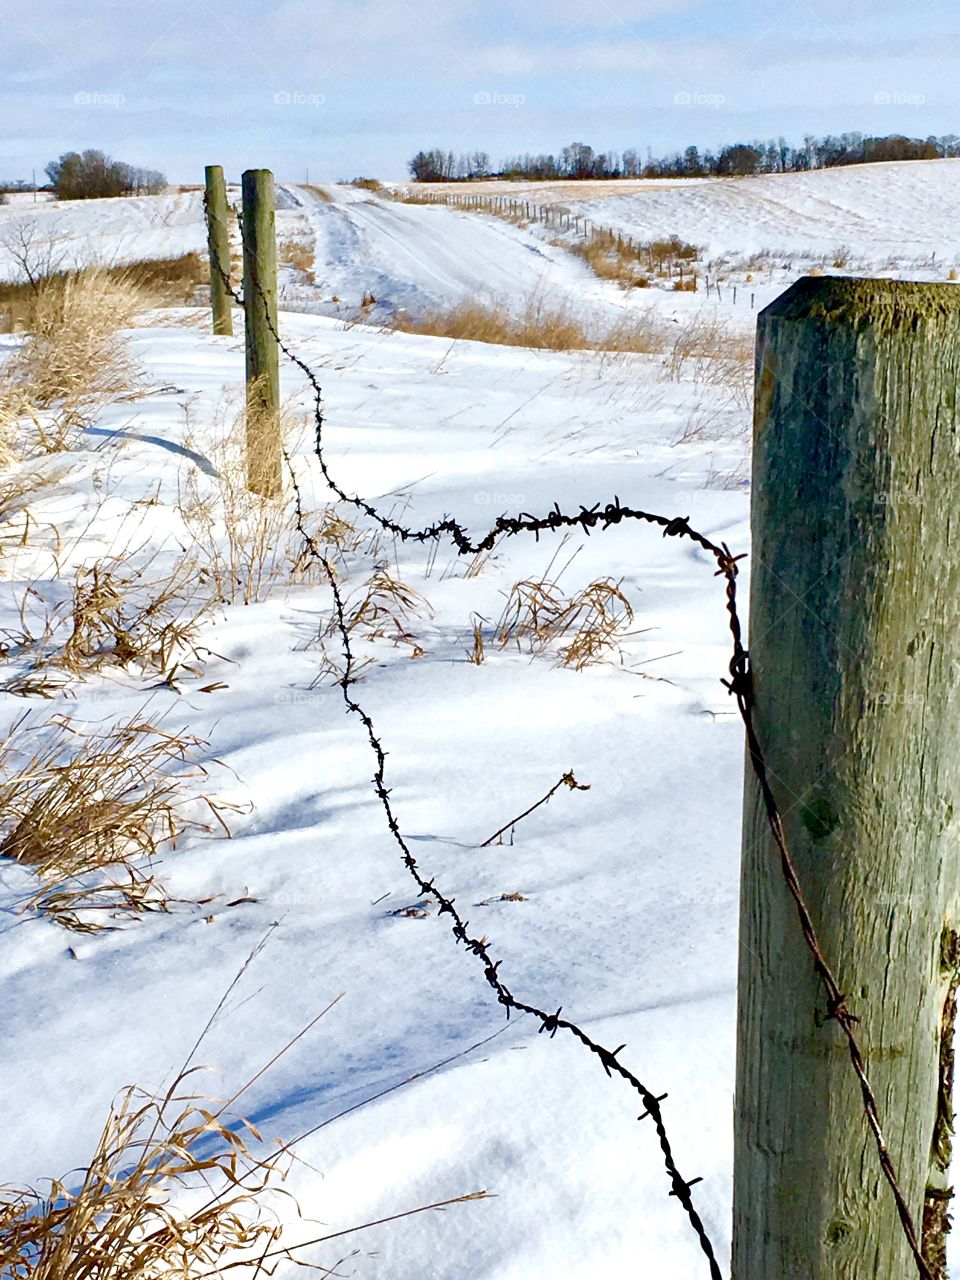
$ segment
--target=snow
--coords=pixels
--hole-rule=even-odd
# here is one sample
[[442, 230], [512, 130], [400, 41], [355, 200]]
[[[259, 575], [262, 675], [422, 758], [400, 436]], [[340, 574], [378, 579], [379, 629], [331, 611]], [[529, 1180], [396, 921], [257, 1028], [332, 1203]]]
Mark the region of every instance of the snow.
[[[519, 889], [527, 900], [469, 909], [492, 934], [512, 989], [526, 1000], [564, 1007], [600, 1039], [630, 1042], [632, 1066], [679, 1101], [670, 1120], [682, 1164], [709, 1178], [702, 1204], [722, 1248], [729, 1168], [725, 1142], [732, 1062], [739, 735], [720, 688], [728, 648], [721, 595], [706, 559], [652, 532], [624, 529], [585, 544], [561, 579], [568, 591], [606, 574], [624, 580], [643, 632], [626, 643], [628, 669], [556, 670], [551, 659], [493, 650], [481, 668], [466, 663], [472, 612], [495, 619], [514, 580], [545, 571], [561, 540], [516, 541], [471, 579], [445, 546], [428, 574], [428, 549], [380, 549], [436, 611], [414, 629], [429, 656], [416, 661], [388, 647], [358, 689], [386, 742], [395, 804], [425, 870], [468, 905]], [[284, 1139], [494, 1033], [503, 1023], [474, 958], [459, 950], [440, 921], [390, 917], [417, 898], [369, 787], [373, 763], [359, 725], [345, 718], [338, 688], [310, 689], [320, 655], [306, 646], [330, 607], [325, 589], [291, 588], [254, 607], [228, 609], [203, 638], [216, 655], [179, 695], [124, 677], [77, 683], [63, 708], [80, 721], [118, 717], [149, 701], [151, 716], [201, 735], [238, 780], [217, 769], [217, 794], [254, 806], [227, 841], [188, 839], [160, 868], [175, 897], [223, 899], [92, 938], [68, 938], [48, 922], [10, 916], [0, 944], [18, 992], [3, 1012], [10, 1053], [2, 1083], [19, 1102], [3, 1137], [5, 1176], [22, 1181], [80, 1165], [113, 1094], [128, 1081], [156, 1084], [181, 1057], [247, 953], [274, 920], [281, 923], [250, 976], [243, 1003], [203, 1047], [232, 1089], [340, 990], [346, 998], [245, 1100], [248, 1115]], [[342, 1224], [485, 1186], [499, 1197], [385, 1230], [368, 1240], [396, 1276], [453, 1275], [467, 1242], [478, 1274], [518, 1275], [551, 1257], [560, 1275], [589, 1274], [634, 1253], [641, 1220], [650, 1266], [686, 1266], [694, 1259], [682, 1216], [670, 1200], [653, 1133], [637, 1125], [638, 1100], [568, 1043], [546, 1041], [522, 1020], [480, 1051], [323, 1130], [299, 1152], [319, 1174], [297, 1173], [297, 1193], [320, 1218]], [[325, 318], [285, 315], [285, 330], [327, 384], [329, 447], [342, 483], [372, 496], [408, 494], [413, 523], [456, 509], [480, 532], [505, 505], [534, 510], [620, 495], [669, 514], [693, 508], [707, 532], [745, 542], [747, 497], [699, 489], [708, 460], [672, 446], [694, 391], [662, 381], [658, 361], [505, 351], [342, 327]], [[135, 436], [181, 444], [186, 399], [200, 433], [223, 386], [240, 386], [242, 344], [167, 326], [134, 333], [147, 386], [181, 389], [107, 410], [99, 426], [123, 428], [124, 441], [92, 440], [63, 491], [34, 514], [60, 518], [63, 574], [101, 547], [82, 533], [97, 498], [92, 476], [107, 474], [118, 507], [160, 493], [152, 519], [165, 557], [174, 558], [178, 475], [193, 462]], [[560, 795], [518, 829], [514, 846], [477, 848], [486, 836], [545, 792], [570, 766], [592, 790]], [[676, 1004], [725, 1068], [707, 1076], [677, 1056]], [[682, 834], [660, 800], [703, 757], [713, 762], [688, 803]], [[13, 599], [33, 575], [27, 552], [3, 585], [3, 625], [13, 625]], [[8, 911], [24, 890], [25, 873], [3, 872]], [[583, 1198], [596, 1209], [586, 1235], [573, 1210]], [[351, 562], [344, 587], [353, 592], [370, 567]], [[230, 687], [205, 696], [197, 688], [217, 680]], [[686, 480], [656, 474], [681, 462]], [[246, 895], [257, 901], [231, 910], [222, 905]], [[47, 1118], [51, 1097], [72, 1100]], [[302, 390], [287, 370], [285, 392]], [[11, 719], [24, 706], [7, 695]]]
[[[330, 591], [322, 583], [278, 587], [265, 601], [221, 608], [204, 624], [201, 674], [180, 673], [175, 689], [132, 671], [73, 681], [52, 703], [0, 694], [10, 724], [28, 707], [36, 720], [60, 712], [101, 725], [146, 707], [150, 717], [171, 730], [185, 727], [208, 741], [209, 792], [236, 805], [230, 840], [189, 834], [156, 870], [175, 900], [171, 914], [151, 915], [97, 936], [68, 935], [48, 920], [18, 913], [28, 874], [0, 866], [0, 956], [9, 979], [0, 1009], [8, 1051], [0, 1071], [7, 1106], [0, 1158], [7, 1183], [35, 1181], [83, 1166], [113, 1097], [125, 1084], [160, 1085], [179, 1064], [235, 974], [260, 938], [271, 936], [200, 1051], [212, 1092], [227, 1096], [337, 995], [344, 999], [243, 1096], [241, 1109], [268, 1136], [284, 1140], [325, 1125], [298, 1146], [289, 1184], [308, 1216], [336, 1229], [484, 1187], [496, 1197], [375, 1229], [318, 1255], [329, 1264], [356, 1247], [358, 1270], [396, 1280], [708, 1274], [689, 1224], [673, 1198], [650, 1121], [638, 1124], [639, 1099], [569, 1038], [538, 1036], [530, 1018], [505, 1021], [484, 979], [433, 909], [426, 919], [392, 913], [418, 901], [371, 785], [375, 762], [361, 726], [328, 679], [317, 684]], [[501, 543], [476, 574], [447, 546], [376, 542], [344, 555], [342, 588], [350, 600], [377, 562], [429, 601], [431, 610], [411, 625], [425, 656], [412, 658], [410, 645], [366, 642], [360, 651], [375, 661], [353, 691], [376, 722], [394, 807], [425, 877], [435, 876], [479, 932], [489, 933], [502, 977], [519, 999], [563, 1012], [611, 1049], [659, 1095], [679, 1163], [725, 1269], [729, 1245], [742, 733], [720, 681], [730, 654], [721, 583], [710, 559], [690, 544], [628, 525], [589, 538], [531, 537]], [[406, 336], [330, 316], [284, 312], [282, 331], [325, 387], [327, 456], [339, 482], [411, 525], [422, 526], [450, 512], [484, 533], [500, 513], [620, 500], [665, 515], [679, 515], [737, 552], [749, 548], [744, 414], [710, 383], [669, 378], [661, 357], [538, 352]], [[37, 530], [57, 528], [57, 581], [50, 581], [53, 533], [4, 552], [0, 628], [16, 628], [18, 601], [29, 584], [60, 592], [76, 568], [116, 546], [170, 567], [189, 542], [177, 501], [191, 472], [212, 488], [215, 422], [224, 391], [239, 395], [243, 377], [243, 339], [216, 338], [196, 326], [196, 311], [169, 311], [129, 335], [144, 374], [138, 400], [109, 405], [75, 452], [47, 463], [66, 471], [30, 505]], [[390, 204], [347, 191], [329, 204], [287, 187], [282, 226], [306, 218], [317, 239], [318, 289], [346, 296], [377, 287], [396, 305], [425, 306], [487, 289], [518, 302], [528, 288], [593, 298], [577, 263], [531, 234], [489, 218]], [[622, 662], [573, 672], [489, 638], [513, 583], [551, 571], [569, 594], [602, 576], [620, 580], [636, 611]], [[71, 244], [82, 259], [112, 242], [169, 254], [197, 247], [199, 196], [96, 202], [37, 215], [67, 219]], [[763, 184], [724, 184], [700, 236], [731, 249], [773, 240]], [[571, 770], [590, 791], [563, 791], [517, 827], [514, 842], [481, 848], [482, 841]], [[312, 457], [308, 425], [292, 453], [308, 512], [331, 501]], [[881, 218], [877, 181], [868, 200], [858, 170], [823, 244], [857, 201]], [[758, 190], [755, 226], [734, 241], [735, 204]], [[716, 413], [724, 429], [676, 443], [692, 416]], [[282, 390], [306, 412], [311, 402], [301, 375], [286, 364]], [[474, 617], [487, 620], [486, 661], [467, 662]], [[944, 183], [944, 211], [959, 169], [909, 166]], [[679, 322], [688, 300], [659, 294], [653, 304]], [[946, 251], [947, 216], [930, 229], [929, 250]], [[603, 213], [631, 212], [641, 197], [611, 199]]]
[[[846, 248], [851, 259], [873, 269], [883, 269], [890, 260], [904, 265], [925, 264], [934, 252], [941, 265], [960, 263], [960, 159], [878, 163], [798, 173], [761, 175], [742, 179], [669, 179], [540, 183], [484, 182], [465, 188], [471, 193], [489, 193], [561, 206], [640, 239], [665, 238], [675, 234], [706, 248], [708, 256], [768, 254], [795, 259], [832, 257], [837, 248]], [[440, 185], [427, 188], [436, 192], [464, 189]]]
[[35, 203], [21, 195], [0, 206], [0, 280], [15, 280], [23, 278], [10, 247], [19, 226], [33, 227], [37, 246], [51, 245], [63, 257], [62, 266], [68, 268], [95, 265], [121, 265], [151, 258], [177, 256], [202, 249], [207, 242], [203, 222], [202, 192], [194, 191], [158, 196], [138, 196], [67, 202], [63, 204], [48, 200]]

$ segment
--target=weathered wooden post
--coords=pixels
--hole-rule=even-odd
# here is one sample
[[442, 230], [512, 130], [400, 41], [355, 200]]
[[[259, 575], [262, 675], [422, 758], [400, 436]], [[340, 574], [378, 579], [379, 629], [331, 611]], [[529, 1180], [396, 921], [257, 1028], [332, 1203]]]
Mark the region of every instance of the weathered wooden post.
[[[960, 819], [960, 292], [947, 285], [832, 278], [801, 280], [758, 316], [750, 637], [757, 731], [819, 942], [853, 1013], [893, 1164], [933, 1276], [942, 1276], [951, 1122], [952, 1028], [956, 994]], [[733, 1269], [735, 1280], [904, 1280], [919, 1273], [882, 1172], [844, 1037], [829, 1010], [787, 890], [754, 775], [748, 761], [743, 834], [735, 1147]]]
[[246, 445], [247, 449], [247, 482], [250, 490], [265, 497], [277, 497], [282, 492], [282, 449], [280, 429], [279, 351], [277, 333], [277, 269], [274, 176], [269, 170], [247, 170], [242, 176], [242, 209], [247, 407]]
[[231, 268], [231, 257], [229, 241], [229, 214], [223, 168], [217, 164], [205, 167], [205, 186], [204, 207], [207, 225], [208, 246], [210, 265], [210, 288], [214, 335], [233, 336], [231, 301], [223, 275], [229, 280]]

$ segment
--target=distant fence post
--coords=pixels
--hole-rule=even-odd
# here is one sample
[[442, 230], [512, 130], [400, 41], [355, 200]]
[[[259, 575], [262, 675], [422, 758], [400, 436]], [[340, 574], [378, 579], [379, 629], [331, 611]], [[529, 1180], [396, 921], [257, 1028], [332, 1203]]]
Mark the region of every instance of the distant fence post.
[[218, 165], [210, 165], [205, 167], [205, 188], [204, 205], [207, 227], [210, 268], [210, 288], [214, 335], [233, 336], [231, 301], [221, 270], [229, 280], [231, 268], [228, 222], [229, 215], [223, 168]]
[[[957, 989], [960, 791], [960, 449], [958, 445], [960, 366], [960, 292], [948, 285], [806, 277], [758, 315], [750, 646], [757, 732], [802, 888], [825, 956], [850, 1004], [894, 1167], [932, 1275], [946, 1277], [944, 1257], [952, 1112], [949, 1096]], [[902, 1280], [919, 1274], [881, 1168], [844, 1038], [829, 1009], [787, 889], [758, 786], [748, 761], [743, 832], [735, 1122], [733, 1273], [737, 1280]]]
[[278, 496], [282, 490], [282, 449], [280, 431], [279, 353], [277, 335], [277, 268], [274, 177], [270, 170], [247, 170], [242, 176], [242, 219], [244, 250], [244, 298], [247, 400], [246, 450], [248, 489], [265, 497]]

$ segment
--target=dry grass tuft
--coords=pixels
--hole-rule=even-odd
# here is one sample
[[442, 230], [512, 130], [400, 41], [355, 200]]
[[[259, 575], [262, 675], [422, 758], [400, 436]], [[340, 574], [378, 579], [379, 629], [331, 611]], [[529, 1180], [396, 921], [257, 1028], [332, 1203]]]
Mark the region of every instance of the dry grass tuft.
[[[410, 647], [409, 658], [416, 659], [425, 656], [425, 650], [414, 632], [415, 623], [425, 617], [432, 617], [433, 611], [424, 597], [392, 575], [386, 566], [378, 565], [368, 580], [344, 600], [344, 623], [350, 639], [370, 642], [387, 641], [398, 647], [402, 645]], [[322, 654], [319, 672], [313, 683], [315, 687], [328, 682], [342, 682], [347, 676], [339, 645], [333, 653], [327, 649], [326, 640], [340, 641], [339, 619], [332, 615], [321, 628], [316, 640]], [[371, 656], [357, 656], [352, 663], [348, 683], [355, 683], [377, 661]]]
[[352, 179], [350, 186], [360, 189], [367, 190], [375, 194], [380, 194], [385, 192], [385, 188], [382, 182], [374, 178], [359, 177]]
[[67, 467], [55, 471], [41, 470], [25, 464], [17, 466], [12, 452], [3, 448], [2, 406], [0, 408], [0, 466], [8, 469], [0, 477], [0, 562], [6, 554], [27, 546], [35, 522], [30, 511], [30, 503], [42, 493], [56, 487], [67, 474]]
[[[152, 577], [149, 564], [136, 572], [121, 558], [96, 561], [76, 569], [69, 596], [52, 605], [36, 584], [27, 588], [20, 602], [20, 630], [2, 637], [7, 654], [30, 654], [34, 672], [41, 673], [52, 668], [76, 677], [92, 675], [107, 667], [136, 668], [143, 672], [156, 672], [170, 685], [180, 670], [199, 676], [202, 669], [191, 664], [200, 661], [203, 653], [198, 642], [199, 631], [214, 602], [198, 591], [198, 566], [193, 558], [183, 557], [168, 574]], [[6, 685], [8, 692], [21, 692]]]
[[510, 644], [533, 655], [543, 654], [553, 646], [558, 646], [559, 665], [579, 670], [617, 657], [622, 664], [621, 641], [635, 633], [629, 630], [634, 618], [633, 610], [619, 583], [609, 578], [595, 580], [577, 595], [566, 597], [555, 581], [545, 578], [524, 580], [513, 586], [494, 632], [494, 640], [501, 649]]
[[412, 658], [423, 657], [425, 652], [412, 632], [412, 624], [425, 616], [432, 616], [432, 610], [424, 597], [392, 575], [387, 567], [379, 566], [346, 606], [346, 628], [350, 635], [357, 634], [368, 640], [386, 639], [397, 645], [410, 645]]
[[220, 804], [195, 792], [195, 784], [209, 776], [197, 758], [206, 744], [196, 737], [167, 733], [136, 714], [104, 731], [87, 731], [62, 714], [38, 725], [21, 716], [0, 745], [0, 855], [28, 868], [41, 884], [28, 898], [23, 909], [35, 910], [68, 929], [93, 933], [109, 926], [90, 916], [99, 911], [112, 918], [168, 909], [169, 898], [153, 876], [153, 860], [187, 830], [210, 832], [214, 829], [191, 814], [199, 799], [227, 835]]
[[[246, 459], [247, 423], [243, 394], [222, 396], [216, 410], [211, 437], [200, 438], [188, 420], [183, 444], [209, 457], [216, 475], [208, 476], [192, 466], [181, 481], [178, 508], [193, 542], [192, 551], [200, 563], [200, 581], [220, 602], [250, 604], [264, 600], [276, 587], [311, 582], [323, 577], [296, 526], [294, 503], [287, 494], [272, 498], [254, 494], [248, 487]], [[315, 541], [339, 555], [356, 547], [362, 535], [332, 505], [313, 518]], [[280, 431], [288, 456], [293, 453], [296, 434], [302, 429], [303, 421], [294, 411], [281, 412]]]
[[313, 284], [315, 280], [314, 268], [315, 264], [315, 250], [313, 245], [298, 239], [283, 240], [278, 246], [279, 261], [283, 265], [288, 266], [299, 272], [305, 283]]
[[[682, 272], [682, 263], [696, 261], [700, 255], [697, 247], [681, 240], [677, 237], [634, 245], [622, 238], [605, 236], [575, 243], [562, 239], [553, 242], [583, 259], [598, 278], [617, 282], [624, 289], [635, 287], [649, 287], [652, 277], [673, 278], [677, 271]], [[683, 288], [695, 288], [684, 283]]]
[[144, 293], [131, 277], [96, 269], [45, 279], [33, 295], [25, 321], [29, 332], [23, 344], [4, 366], [0, 395], [0, 417], [32, 420], [30, 447], [46, 454], [71, 448], [77, 428], [90, 421], [116, 395], [129, 388], [137, 369], [117, 331], [129, 326], [147, 301]]
[[467, 661], [474, 665], [482, 665], [485, 659], [485, 643], [483, 629], [483, 620], [476, 616], [472, 622], [472, 648], [466, 651]]
[[552, 307], [541, 300], [535, 299], [529, 302], [522, 313], [514, 314], [504, 305], [466, 301], [456, 304], [447, 310], [437, 310], [414, 317], [404, 313], [395, 317], [391, 324], [394, 329], [403, 332], [520, 347], [558, 351], [583, 350], [652, 354], [663, 351], [666, 344], [662, 330], [652, 314], [630, 315], [602, 333], [590, 333], [579, 319], [566, 307]]
[[738, 408], [747, 408], [751, 402], [753, 382], [754, 343], [751, 335], [733, 331], [721, 316], [702, 311], [679, 330], [668, 352], [667, 375], [676, 382], [686, 378], [723, 389]]
[[113, 278], [121, 278], [130, 282], [151, 300], [153, 305], [188, 305], [197, 301], [198, 292], [208, 288], [210, 276], [209, 264], [204, 256], [195, 251], [177, 257], [145, 260], [120, 268], [107, 268], [106, 273]]
[[280, 1221], [264, 1197], [281, 1175], [276, 1159], [255, 1159], [247, 1144], [261, 1136], [249, 1122], [228, 1116], [224, 1105], [199, 1097], [191, 1079], [196, 1068], [184, 1069], [164, 1095], [157, 1096], [129, 1086], [112, 1106], [88, 1167], [79, 1174], [52, 1180], [47, 1194], [33, 1188], [4, 1188], [0, 1193], [0, 1272], [12, 1280], [185, 1280], [190, 1276], [216, 1274], [220, 1267], [272, 1251], [293, 1260], [288, 1248], [270, 1249], [281, 1237]]

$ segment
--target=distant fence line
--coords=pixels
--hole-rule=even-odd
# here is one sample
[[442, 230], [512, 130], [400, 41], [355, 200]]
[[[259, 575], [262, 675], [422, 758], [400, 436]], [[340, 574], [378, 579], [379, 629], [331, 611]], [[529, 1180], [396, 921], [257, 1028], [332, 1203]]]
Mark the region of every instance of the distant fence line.
[[413, 192], [408, 188], [402, 188], [394, 198], [404, 203], [438, 205], [466, 211], [541, 223], [545, 228], [579, 235], [586, 244], [608, 249], [622, 257], [634, 257], [653, 271], [657, 271], [671, 278], [685, 279], [684, 261], [691, 262], [691, 255], [680, 256], [676, 250], [694, 246], [682, 246], [676, 237], [668, 240], [643, 242], [560, 206], [543, 205], [529, 200], [499, 195], [470, 194], [424, 191]]

